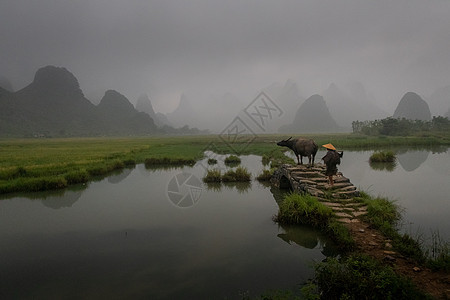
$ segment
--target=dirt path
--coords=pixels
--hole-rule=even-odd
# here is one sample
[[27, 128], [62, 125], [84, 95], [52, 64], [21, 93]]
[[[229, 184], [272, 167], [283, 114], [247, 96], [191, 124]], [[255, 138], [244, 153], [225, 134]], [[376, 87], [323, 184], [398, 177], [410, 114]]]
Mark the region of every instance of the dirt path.
[[356, 243], [358, 251], [367, 254], [380, 261], [393, 267], [396, 272], [409, 278], [421, 289], [437, 299], [450, 299], [450, 275], [446, 272], [433, 272], [426, 268], [417, 265], [410, 259], [406, 258], [400, 254], [393, 251], [389, 240], [384, 237], [380, 232], [369, 227], [369, 225], [360, 221], [347, 224]]

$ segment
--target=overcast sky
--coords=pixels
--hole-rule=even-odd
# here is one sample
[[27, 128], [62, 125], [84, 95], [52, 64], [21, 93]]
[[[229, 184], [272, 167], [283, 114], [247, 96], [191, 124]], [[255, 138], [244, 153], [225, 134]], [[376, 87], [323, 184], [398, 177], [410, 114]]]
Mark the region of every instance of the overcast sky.
[[210, 1], [88, 0], [0, 0], [0, 75], [7, 77], [17, 90], [30, 83], [37, 69], [46, 65], [64, 66], [77, 77], [87, 97], [101, 97], [106, 89], [115, 89], [135, 102], [140, 93], [148, 93], [157, 111], [167, 112], [173, 110], [178, 103], [181, 92], [219, 95], [230, 91], [245, 102], [250, 102], [259, 90], [275, 82], [284, 83], [288, 78], [296, 81], [305, 97], [322, 92], [331, 83], [343, 84], [360, 80], [384, 107], [393, 108], [405, 92], [412, 90], [426, 97], [439, 87], [450, 85], [450, 0], [315, 0], [269, 1], [265, 0], [243, 1]]

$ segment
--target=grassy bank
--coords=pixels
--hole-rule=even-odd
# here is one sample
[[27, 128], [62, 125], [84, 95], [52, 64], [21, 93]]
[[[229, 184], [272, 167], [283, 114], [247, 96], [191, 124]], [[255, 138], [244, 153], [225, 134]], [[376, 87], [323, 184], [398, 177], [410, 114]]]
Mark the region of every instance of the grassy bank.
[[[81, 138], [59, 139], [0, 139], [0, 193], [36, 191], [62, 188], [74, 184], [87, 182], [98, 176], [103, 176], [127, 166], [146, 162], [146, 166], [169, 164], [174, 165], [192, 164], [202, 158], [204, 150], [211, 150], [221, 154], [233, 154], [246, 155], [250, 154], [261, 155], [264, 163], [270, 163], [272, 168], [284, 163], [293, 163], [291, 159], [282, 154], [287, 149], [276, 146], [276, 142], [287, 136], [278, 135], [259, 135], [249, 143], [226, 143], [215, 135], [203, 136], [134, 137], [126, 138]], [[404, 137], [370, 137], [352, 134], [326, 134], [314, 135], [310, 134], [301, 136], [312, 138], [319, 144], [331, 142], [341, 149], [355, 149], [384, 147], [396, 145], [417, 146], [429, 146], [450, 145], [450, 136]], [[240, 153], [235, 153], [236, 148]]]
[[[311, 225], [325, 232], [338, 243], [338, 247], [343, 251], [340, 259], [330, 258], [315, 265], [315, 277], [301, 290], [305, 299], [360, 299], [370, 295], [370, 299], [429, 299], [410, 279], [396, 273], [392, 267], [359, 252], [358, 247], [354, 247], [354, 242], [348, 227], [334, 220], [332, 210], [322, 204], [312, 195], [288, 194], [279, 204], [279, 211], [273, 220], [281, 224], [306, 224]], [[363, 221], [381, 232], [387, 239], [391, 241], [393, 250], [408, 258], [418, 266], [427, 267], [435, 271], [449, 272], [450, 255], [448, 242], [444, 242], [436, 235], [431, 249], [425, 249], [420, 241], [414, 239], [406, 234], [401, 234], [398, 227], [401, 217], [400, 210], [394, 201], [384, 198], [371, 196], [361, 191], [361, 195], [357, 200], [367, 205], [367, 214], [361, 217]]]
[[399, 233], [398, 225], [401, 219], [399, 208], [394, 202], [382, 197], [373, 197], [362, 191], [360, 199], [368, 206], [368, 214], [362, 219], [381, 232], [392, 241], [393, 249], [405, 256], [415, 260], [418, 264], [426, 266], [434, 270], [450, 271], [450, 245], [445, 241], [441, 240], [438, 233], [433, 234], [432, 239], [431, 248], [425, 247], [423, 241], [414, 238], [406, 234]]

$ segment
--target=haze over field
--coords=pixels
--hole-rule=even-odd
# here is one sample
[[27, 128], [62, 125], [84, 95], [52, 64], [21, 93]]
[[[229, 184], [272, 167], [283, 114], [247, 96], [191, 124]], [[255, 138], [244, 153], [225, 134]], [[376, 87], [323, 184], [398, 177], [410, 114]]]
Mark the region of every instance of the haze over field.
[[[450, 41], [448, 33], [450, 26], [450, 2], [445, 0], [421, 1], [417, 0], [377, 1], [360, 0], [254, 1], [205, 1], [81, 0], [77, 1], [31, 0], [1, 0], [0, 8], [0, 85], [6, 89], [20, 90], [32, 82], [34, 75], [39, 68], [49, 65], [64, 67], [75, 75], [87, 99], [98, 105], [107, 90], [116, 90], [135, 104], [141, 95], [148, 95], [155, 112], [168, 114], [169, 120], [174, 126], [182, 126], [181, 117], [175, 118], [181, 98], [195, 111], [202, 110], [203, 118], [195, 117], [198, 124], [189, 124], [204, 129], [208, 121], [214, 121], [218, 131], [227, 121], [226, 113], [219, 114], [223, 103], [233, 103], [224, 108], [230, 114], [245, 107], [263, 89], [276, 98], [285, 99], [284, 110], [288, 119], [276, 127], [292, 123], [296, 111], [305, 100], [316, 93], [323, 96], [333, 117], [339, 126], [349, 126], [349, 113], [357, 106], [360, 118], [376, 118], [392, 115], [402, 96], [409, 91], [415, 92], [428, 102], [433, 115], [446, 114], [450, 108]], [[210, 112], [221, 117], [212, 118]]]

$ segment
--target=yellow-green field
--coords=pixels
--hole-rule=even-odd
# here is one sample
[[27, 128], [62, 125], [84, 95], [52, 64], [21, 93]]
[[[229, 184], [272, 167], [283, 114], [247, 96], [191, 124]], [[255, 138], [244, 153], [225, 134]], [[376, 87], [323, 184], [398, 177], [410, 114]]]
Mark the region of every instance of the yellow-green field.
[[[64, 188], [68, 185], [89, 182], [94, 176], [102, 176], [119, 169], [139, 163], [156, 164], [191, 164], [203, 157], [203, 152], [208, 149], [223, 153], [235, 154], [236, 148], [242, 154], [253, 154], [260, 155], [268, 159], [285, 159], [283, 153], [287, 149], [276, 146], [276, 142], [290, 136], [284, 135], [261, 135], [254, 138], [247, 136], [241, 136], [235, 141], [224, 141], [216, 135], [207, 136], [179, 136], [145, 137], [101, 138], [38, 139], [10, 139], [0, 140], [0, 194], [25, 191], [35, 191]], [[301, 135], [314, 139], [319, 145], [330, 142], [340, 149], [358, 148], [389, 147], [393, 145], [450, 145], [450, 137], [435, 136], [421, 137], [372, 137], [350, 134], [322, 134], [320, 135]]]

